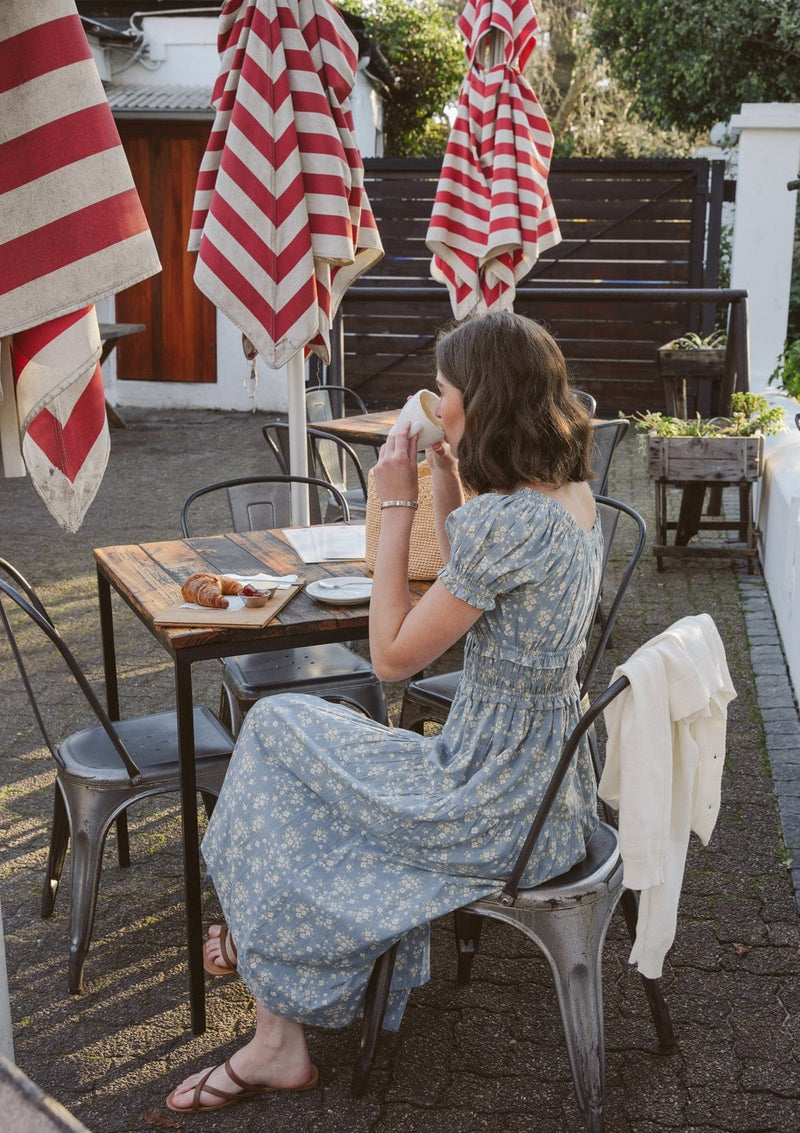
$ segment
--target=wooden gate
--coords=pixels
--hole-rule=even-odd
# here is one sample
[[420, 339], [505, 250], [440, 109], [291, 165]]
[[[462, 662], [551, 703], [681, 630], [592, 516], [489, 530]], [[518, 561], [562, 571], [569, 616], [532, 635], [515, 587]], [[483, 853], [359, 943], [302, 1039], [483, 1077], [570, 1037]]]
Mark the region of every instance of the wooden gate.
[[211, 129], [208, 121], [154, 121], [118, 118], [116, 123], [162, 264], [162, 272], [116, 295], [116, 320], [122, 322], [145, 324], [145, 331], [122, 340], [117, 347], [117, 379], [121, 380], [217, 382], [216, 309], [192, 281], [196, 256], [186, 250], [197, 175]]
[[[577, 384], [593, 393], [605, 414], [663, 407], [664, 399], [656, 363], [657, 346], [690, 329], [712, 329], [715, 313], [714, 305], [659, 299], [658, 288], [715, 288], [718, 282], [724, 163], [702, 159], [666, 161], [569, 159], [553, 162], [550, 187], [563, 241], [545, 252], [519, 290], [514, 310], [544, 322], [560, 342]], [[425, 238], [440, 170], [439, 160], [366, 159], [367, 188], [386, 253], [384, 259], [350, 288], [343, 303], [345, 380], [374, 408], [399, 404], [407, 394], [431, 382], [433, 371], [432, 343], [439, 328], [453, 319], [447, 292], [443, 286], [422, 300], [411, 296], [408, 289], [431, 284]], [[628, 301], [619, 290], [646, 292], [649, 300]], [[613, 288], [615, 298], [603, 296]]]

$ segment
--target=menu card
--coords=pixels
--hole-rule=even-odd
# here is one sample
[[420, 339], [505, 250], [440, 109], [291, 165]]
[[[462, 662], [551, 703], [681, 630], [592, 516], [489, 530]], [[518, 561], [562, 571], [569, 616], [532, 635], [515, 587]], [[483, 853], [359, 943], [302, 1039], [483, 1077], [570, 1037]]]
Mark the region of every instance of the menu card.
[[366, 529], [364, 524], [324, 524], [303, 528], [283, 529], [283, 533], [304, 563], [317, 563], [331, 561], [364, 561], [366, 557]]

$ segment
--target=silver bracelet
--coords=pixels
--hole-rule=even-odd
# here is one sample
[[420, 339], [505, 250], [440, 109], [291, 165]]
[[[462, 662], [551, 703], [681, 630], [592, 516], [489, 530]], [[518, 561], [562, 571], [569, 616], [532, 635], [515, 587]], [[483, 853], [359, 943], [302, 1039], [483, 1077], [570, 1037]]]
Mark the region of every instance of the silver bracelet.
[[399, 499], [397, 500], [387, 500], [380, 503], [381, 510], [392, 507], [408, 507], [417, 510], [419, 506], [418, 502], [415, 500], [405, 500]]

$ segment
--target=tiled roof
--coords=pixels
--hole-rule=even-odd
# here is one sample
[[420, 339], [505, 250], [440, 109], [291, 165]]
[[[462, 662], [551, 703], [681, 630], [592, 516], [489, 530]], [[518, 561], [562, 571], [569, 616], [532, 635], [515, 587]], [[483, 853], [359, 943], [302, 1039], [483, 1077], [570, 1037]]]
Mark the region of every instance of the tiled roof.
[[139, 86], [107, 85], [106, 92], [112, 111], [116, 114], [143, 116], [154, 114], [162, 116], [180, 116], [191, 114], [195, 116], [213, 117], [213, 111], [210, 104], [211, 88], [206, 86], [185, 86], [173, 85]]

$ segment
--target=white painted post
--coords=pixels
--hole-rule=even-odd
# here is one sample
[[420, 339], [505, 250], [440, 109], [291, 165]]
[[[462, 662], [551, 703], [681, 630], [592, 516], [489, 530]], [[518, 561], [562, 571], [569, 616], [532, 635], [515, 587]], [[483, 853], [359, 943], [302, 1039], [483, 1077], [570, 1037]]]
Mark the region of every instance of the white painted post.
[[[304, 353], [301, 349], [287, 362], [288, 410], [290, 458], [290, 472], [295, 475], [308, 476], [308, 472], [304, 367]], [[292, 510], [292, 522], [294, 526], [309, 526], [309, 485], [293, 484], [291, 488]]]
[[2, 912], [0, 908], [0, 1055], [12, 1062], [14, 1061], [13, 1038], [11, 1019], [7, 972], [5, 949], [2, 922]]
[[795, 217], [798, 193], [787, 191], [787, 183], [796, 178], [800, 169], [800, 104], [765, 103], [742, 105], [741, 112], [730, 119], [731, 132], [739, 136], [735, 215], [732, 245], [731, 288], [748, 290], [751, 358], [751, 389], [762, 393], [776, 365], [786, 337]]

